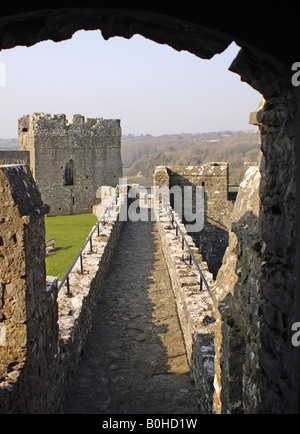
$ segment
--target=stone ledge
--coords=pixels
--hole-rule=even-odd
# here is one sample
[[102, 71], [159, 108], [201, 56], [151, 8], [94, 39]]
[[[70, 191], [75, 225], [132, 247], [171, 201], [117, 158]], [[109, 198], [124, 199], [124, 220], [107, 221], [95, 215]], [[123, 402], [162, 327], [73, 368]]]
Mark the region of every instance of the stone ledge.
[[74, 375], [84, 349], [89, 332], [92, 327], [94, 314], [99, 300], [102, 296], [103, 286], [105, 276], [109, 269], [110, 263], [122, 228], [123, 222], [119, 221], [120, 207], [120, 200], [118, 200], [116, 211], [111, 212], [111, 221], [106, 223], [106, 225], [100, 225], [100, 236], [98, 236], [96, 231], [92, 238], [93, 251], [89, 252], [90, 246], [89, 242], [83, 252], [83, 264], [84, 272], [82, 276], [80, 273], [80, 261], [78, 260], [70, 274], [70, 288], [71, 296], [67, 295], [65, 286], [63, 286], [59, 292], [57, 299], [58, 303], [58, 321], [59, 331], [57, 352], [55, 355], [57, 366], [55, 375], [60, 376], [60, 384], [55, 387], [52, 394], [60, 401], [60, 405], [55, 409], [63, 410], [69, 391], [70, 382]]
[[[189, 260], [189, 253], [187, 249], [182, 250], [181, 236], [176, 237], [176, 229], [172, 227], [169, 222], [164, 221], [165, 217], [161, 209], [156, 209], [159, 231], [162, 243], [163, 251], [167, 264], [171, 280], [184, 339], [192, 377], [196, 383], [198, 399], [201, 410], [206, 413], [212, 413], [213, 397], [214, 361], [215, 352], [214, 347], [214, 304], [210, 295], [206, 289], [200, 290], [200, 281], [199, 272], [197, 268], [194, 264], [190, 265]], [[213, 286], [213, 276], [208, 270], [208, 266], [203, 260], [191, 238], [187, 233], [184, 226], [180, 221], [180, 228], [188, 240], [193, 252], [195, 252], [196, 259], [209, 286]]]

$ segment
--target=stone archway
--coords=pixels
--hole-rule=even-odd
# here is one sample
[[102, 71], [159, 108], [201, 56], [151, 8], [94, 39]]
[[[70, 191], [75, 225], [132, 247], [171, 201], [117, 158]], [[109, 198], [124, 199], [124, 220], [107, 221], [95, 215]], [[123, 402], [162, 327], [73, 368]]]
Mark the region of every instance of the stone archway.
[[[138, 33], [159, 43], [165, 43], [178, 50], [187, 50], [203, 58], [211, 58], [214, 54], [222, 52], [234, 39], [242, 48], [229, 70], [239, 74], [241, 78], [264, 95], [266, 102], [263, 110], [256, 116], [262, 135], [262, 159], [260, 167], [262, 176], [260, 191], [260, 221], [261, 235], [265, 246], [261, 257], [269, 265], [261, 269], [261, 280], [263, 291], [261, 310], [262, 326], [260, 331], [262, 348], [260, 361], [262, 368], [258, 376], [258, 386], [262, 393], [263, 403], [256, 412], [272, 412], [272, 398], [281, 403], [274, 412], [299, 412], [299, 357], [296, 349], [291, 346], [290, 336], [291, 324], [300, 318], [300, 298], [297, 293], [296, 268], [300, 250], [296, 248], [296, 203], [300, 202], [296, 194], [296, 177], [299, 170], [299, 159], [296, 155], [296, 146], [300, 137], [299, 106], [299, 90], [292, 86], [290, 68], [295, 59], [291, 43], [297, 41], [296, 26], [292, 11], [285, 26], [281, 21], [281, 13], [271, 12], [262, 4], [258, 15], [269, 14], [263, 28], [256, 25], [258, 18], [257, 11], [247, 11], [248, 16], [235, 17], [233, 6], [226, 5], [227, 10], [214, 10], [209, 6], [203, 6], [200, 12], [193, 8], [179, 11], [163, 6], [142, 6], [137, 9], [130, 6], [110, 8], [80, 7], [63, 3], [59, 8], [53, 3], [51, 9], [30, 6], [12, 10], [8, 7], [0, 13], [0, 48], [10, 48], [16, 45], [31, 45], [41, 40], [50, 39], [58, 41], [70, 38], [75, 31], [81, 29], [100, 29], [105, 39], [116, 35], [130, 38], [133, 34]], [[290, 31], [286, 35], [285, 44], [280, 44], [280, 39], [286, 30]], [[268, 372], [271, 362], [273, 373], [275, 365], [276, 378], [272, 378], [272, 372]], [[281, 24], [281, 35], [272, 30]]]

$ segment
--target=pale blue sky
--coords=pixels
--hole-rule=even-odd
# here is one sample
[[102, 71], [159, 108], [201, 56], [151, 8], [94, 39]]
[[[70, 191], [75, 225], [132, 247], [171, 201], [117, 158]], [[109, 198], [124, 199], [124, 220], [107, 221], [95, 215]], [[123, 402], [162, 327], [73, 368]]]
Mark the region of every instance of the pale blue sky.
[[129, 40], [117, 37], [104, 41], [100, 31], [79, 31], [69, 40], [58, 43], [50, 41], [42, 42], [31, 47], [18, 47], [0, 52], [0, 64], [5, 70], [5, 86], [0, 85], [0, 137], [10, 138], [17, 137], [17, 121], [20, 116], [34, 112], [65, 113], [69, 119], [73, 113], [80, 113], [87, 117], [120, 118], [123, 134], [150, 134], [155, 135], [177, 133], [192, 133], [225, 130], [241, 130], [252, 129], [248, 124], [249, 113], [255, 109], [260, 101], [261, 95], [246, 84], [241, 82], [239, 76], [227, 70], [239, 49], [234, 43], [223, 54], [214, 56], [212, 60], [203, 60], [187, 52], [178, 52], [166, 45], [161, 45], [137, 35]]

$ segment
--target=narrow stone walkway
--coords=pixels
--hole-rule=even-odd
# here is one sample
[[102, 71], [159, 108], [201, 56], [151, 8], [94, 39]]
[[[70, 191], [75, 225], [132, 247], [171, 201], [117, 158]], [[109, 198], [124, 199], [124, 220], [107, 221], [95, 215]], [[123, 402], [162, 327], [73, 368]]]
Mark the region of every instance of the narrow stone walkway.
[[124, 224], [111, 269], [106, 278], [104, 295], [99, 305], [92, 331], [80, 365], [79, 372], [73, 384], [70, 401], [66, 412], [74, 414], [83, 413], [112, 414], [195, 414], [199, 412], [196, 400], [196, 393], [190, 377], [183, 340], [177, 316], [175, 303], [168, 273], [155, 222], [130, 222]]

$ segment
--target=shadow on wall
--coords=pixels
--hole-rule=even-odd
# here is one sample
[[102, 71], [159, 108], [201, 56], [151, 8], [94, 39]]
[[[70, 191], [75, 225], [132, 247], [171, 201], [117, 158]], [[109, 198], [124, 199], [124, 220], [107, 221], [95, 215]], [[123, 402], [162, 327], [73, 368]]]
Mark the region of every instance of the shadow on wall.
[[221, 391], [219, 404], [222, 408], [222, 413], [256, 413], [259, 403], [259, 388], [258, 379], [260, 366], [259, 359], [259, 354], [261, 346], [262, 318], [261, 270], [262, 256], [264, 245], [260, 235], [259, 222], [259, 217], [250, 211], [246, 211], [239, 220], [232, 223], [232, 231], [229, 238], [229, 246], [224, 256], [223, 263], [216, 278], [216, 295], [218, 302], [218, 309], [221, 315], [221, 322], [217, 322], [215, 331], [216, 355], [216, 365], [220, 367], [220, 376], [217, 380]]
[[216, 279], [219, 270], [222, 264], [223, 257], [229, 242], [229, 234], [227, 228], [218, 222], [214, 223], [213, 224], [213, 220], [208, 217], [206, 212], [205, 217], [204, 227], [201, 232], [193, 233], [189, 234], [192, 236], [196, 246], [198, 247], [204, 261], [207, 262], [209, 270], [213, 275], [213, 278]]
[[216, 406], [223, 413], [245, 413], [249, 414], [260, 413], [282, 413], [290, 410], [290, 392], [293, 386], [290, 363], [294, 349], [291, 340], [290, 317], [288, 308], [289, 304], [289, 293], [282, 283], [287, 271], [282, 264], [282, 249], [278, 251], [278, 256], [270, 252], [270, 247], [265, 240], [265, 216], [260, 205], [261, 188], [259, 168], [252, 167], [245, 174], [232, 215], [232, 224], [229, 236], [229, 246], [224, 255], [223, 264], [218, 273], [214, 290], [218, 303], [218, 307], [221, 317], [216, 323], [215, 336], [216, 360], [216, 382], [219, 393], [215, 394]]
[[[212, 207], [209, 203], [210, 198], [205, 188], [205, 182], [200, 177], [200, 186], [193, 183], [187, 178], [176, 173], [176, 177], [171, 178], [173, 187], [176, 185], [180, 186], [182, 190], [182, 201], [176, 204], [174, 198], [175, 195], [171, 195], [170, 201], [172, 208], [182, 216], [182, 220], [188, 230], [187, 224], [192, 226], [196, 221], [196, 219], [202, 220], [204, 225], [202, 230], [194, 232], [190, 231], [189, 233], [192, 237], [195, 244], [203, 258], [204, 261], [207, 262], [209, 270], [213, 275], [214, 279], [216, 279], [217, 274], [222, 264], [222, 260], [229, 241], [229, 236], [227, 227], [219, 220], [219, 215], [221, 218], [221, 213], [224, 214], [225, 209], [223, 209], [224, 199], [219, 201], [214, 198], [215, 204], [212, 211]], [[188, 187], [192, 189], [192, 203], [191, 207], [193, 215], [197, 212], [193, 221], [187, 221], [185, 218], [185, 214], [183, 206], [185, 192], [184, 187]], [[204, 207], [196, 206], [196, 187], [204, 188]], [[199, 208], [201, 208], [200, 213], [204, 213], [201, 217], [199, 214]]]

